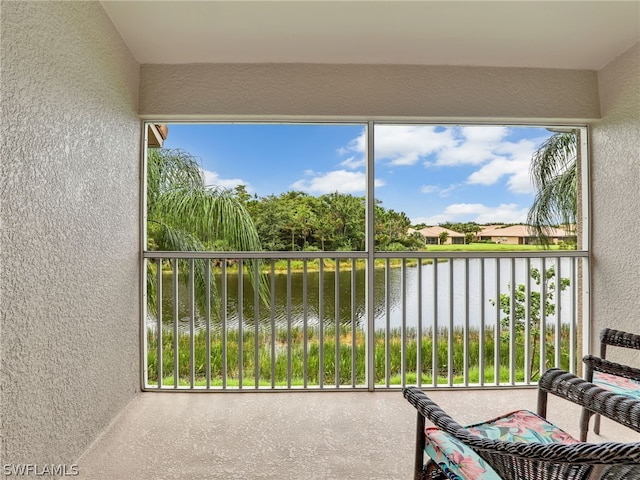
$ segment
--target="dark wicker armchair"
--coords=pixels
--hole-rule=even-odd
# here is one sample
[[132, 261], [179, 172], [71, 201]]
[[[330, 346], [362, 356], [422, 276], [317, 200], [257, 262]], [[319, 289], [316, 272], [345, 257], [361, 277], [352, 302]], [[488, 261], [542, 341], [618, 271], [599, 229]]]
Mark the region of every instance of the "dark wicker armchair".
[[[542, 376], [539, 383], [538, 415], [524, 411], [516, 412], [485, 423], [464, 427], [460, 425], [448, 415], [418, 387], [406, 387], [403, 391], [405, 397], [418, 411], [417, 420], [415, 462], [415, 479], [447, 478], [452, 479], [466, 479], [557, 480], [625, 480], [640, 479], [640, 443], [607, 443], [593, 444], [579, 442], [544, 419], [546, 414], [547, 394], [551, 393], [583, 406], [594, 398], [603, 399], [601, 403], [585, 405], [602, 412], [610, 408], [616, 410], [630, 399], [606, 392], [576, 376], [558, 369], [551, 369]], [[513, 437], [513, 432], [528, 428], [527, 418], [534, 418], [545, 425], [550, 436], [532, 441], [521, 440], [504, 441], [503, 436]], [[627, 425], [639, 431], [640, 401], [631, 401], [620, 410], [620, 419]], [[500, 427], [500, 438], [490, 438], [482, 433], [484, 426], [498, 423], [510, 417], [508, 428]], [[466, 473], [451, 468], [453, 463], [466, 464]], [[514, 423], [513, 416], [525, 412], [523, 424]], [[424, 459], [425, 446], [431, 458], [425, 466]], [[431, 421], [436, 427], [425, 429], [425, 419]], [[457, 451], [447, 451], [447, 443], [454, 446]], [[433, 457], [445, 458], [434, 462]]]
[[[612, 346], [631, 349], [640, 350], [640, 335], [606, 328], [601, 331], [600, 338], [600, 357], [588, 355], [583, 358], [585, 366], [585, 378], [600, 387], [618, 394], [631, 396], [636, 399], [640, 399], [640, 369], [616, 363], [606, 360], [607, 346]], [[611, 412], [596, 413], [584, 408], [582, 414], [580, 424], [580, 440], [585, 442], [587, 438], [589, 418], [594, 414], [594, 431], [596, 435], [600, 433], [600, 414], [611, 418]]]

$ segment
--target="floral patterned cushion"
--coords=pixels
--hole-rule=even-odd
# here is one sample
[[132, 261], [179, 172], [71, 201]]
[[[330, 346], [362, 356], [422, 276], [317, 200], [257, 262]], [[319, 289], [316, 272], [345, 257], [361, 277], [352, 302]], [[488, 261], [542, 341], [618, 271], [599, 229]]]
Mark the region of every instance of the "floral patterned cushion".
[[436, 428], [426, 428], [426, 437], [425, 452], [438, 466], [449, 480], [465, 480], [469, 479], [486, 480], [501, 480], [501, 477], [473, 450], [465, 444], [457, 440], [448, 434]]
[[[560, 443], [569, 444], [579, 442], [575, 438], [532, 412], [525, 410], [519, 410], [486, 422], [470, 425], [466, 427], [471, 433], [492, 439], [507, 441], [533, 443]], [[425, 453], [436, 463], [450, 480], [497, 480], [501, 478], [489, 465], [468, 446], [436, 428], [430, 427], [425, 429], [426, 440]]]
[[611, 374], [594, 371], [593, 376], [593, 383], [602, 388], [606, 389], [615, 393], [630, 396], [634, 398], [640, 399], [640, 381], [629, 379]]

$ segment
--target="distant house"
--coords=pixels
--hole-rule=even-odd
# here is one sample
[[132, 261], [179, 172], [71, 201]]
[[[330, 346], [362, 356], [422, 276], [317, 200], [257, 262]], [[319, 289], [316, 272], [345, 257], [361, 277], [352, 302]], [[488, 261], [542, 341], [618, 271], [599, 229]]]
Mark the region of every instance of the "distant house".
[[[486, 227], [477, 234], [477, 238], [482, 241], [488, 241], [500, 244], [525, 245], [534, 244], [538, 243], [537, 237], [532, 234], [531, 226], [525, 225], [514, 225], [510, 226], [494, 225]], [[550, 228], [547, 232], [548, 237], [552, 243], [557, 244], [561, 241], [565, 242], [571, 239], [575, 239], [575, 236], [563, 229], [555, 228]]]
[[[429, 226], [418, 230], [410, 228], [408, 230], [409, 235], [416, 232], [422, 235], [426, 245], [452, 244], [464, 244], [465, 236], [464, 234], [438, 226]], [[443, 242], [440, 241], [442, 232], [447, 232], [447, 239]]]

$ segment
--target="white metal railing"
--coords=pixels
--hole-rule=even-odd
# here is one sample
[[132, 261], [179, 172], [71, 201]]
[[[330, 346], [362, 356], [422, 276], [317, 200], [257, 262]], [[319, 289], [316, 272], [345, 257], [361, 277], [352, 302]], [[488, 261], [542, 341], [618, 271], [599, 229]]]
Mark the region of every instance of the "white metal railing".
[[147, 308], [143, 328], [143, 379], [145, 390], [176, 390], [379, 389], [415, 384], [425, 387], [479, 387], [532, 385], [545, 369], [555, 366], [576, 371], [578, 321], [587, 322], [587, 289], [578, 284], [581, 278], [588, 278], [587, 252], [567, 251], [531, 251], [523, 252], [375, 252], [374, 269], [368, 269], [368, 252], [144, 252]]

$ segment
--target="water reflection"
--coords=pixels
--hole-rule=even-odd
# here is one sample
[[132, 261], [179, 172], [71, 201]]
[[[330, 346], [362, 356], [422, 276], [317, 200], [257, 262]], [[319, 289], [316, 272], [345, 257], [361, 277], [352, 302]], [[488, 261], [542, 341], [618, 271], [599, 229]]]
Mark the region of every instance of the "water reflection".
[[[473, 327], [498, 324], [503, 315], [490, 301], [499, 298], [500, 293], [508, 293], [510, 283], [523, 284], [527, 282], [527, 259], [455, 259], [435, 263], [425, 260], [419, 266], [415, 260], [404, 269], [397, 266], [386, 269], [376, 268], [374, 278], [374, 316], [376, 329], [387, 328], [387, 317], [390, 328], [416, 327], [420, 320], [424, 328], [434, 327], [464, 326], [466, 322]], [[325, 327], [335, 325], [336, 317], [342, 325], [366, 326], [365, 291], [366, 276], [363, 268], [353, 272], [342, 267], [338, 275], [333, 271], [324, 271], [321, 283], [319, 271], [307, 272], [305, 289], [303, 272], [277, 273], [268, 282], [274, 286], [272, 306], [261, 304], [256, 307], [252, 285], [246, 272], [242, 277], [242, 311], [243, 327], [253, 328], [257, 317], [260, 324], [267, 326], [273, 322], [276, 328], [297, 327], [317, 327], [321, 322]], [[227, 314], [227, 328], [238, 328], [239, 285], [238, 274], [228, 274], [226, 286]], [[171, 272], [163, 274], [163, 328], [172, 328], [174, 303]], [[189, 331], [189, 287], [179, 285], [178, 297], [180, 330]], [[573, 316], [571, 301], [571, 287], [561, 294], [562, 323], [568, 323]], [[574, 280], [573, 262], [569, 258], [560, 260], [560, 276]], [[206, 319], [196, 309], [195, 322], [196, 330], [206, 327]], [[221, 314], [212, 315], [212, 330], [221, 329]], [[531, 259], [529, 268], [542, 268], [542, 259]], [[544, 268], [556, 267], [556, 259], [547, 259]], [[222, 291], [221, 276], [216, 275], [217, 293]], [[531, 280], [531, 289], [539, 291], [540, 287]]]

